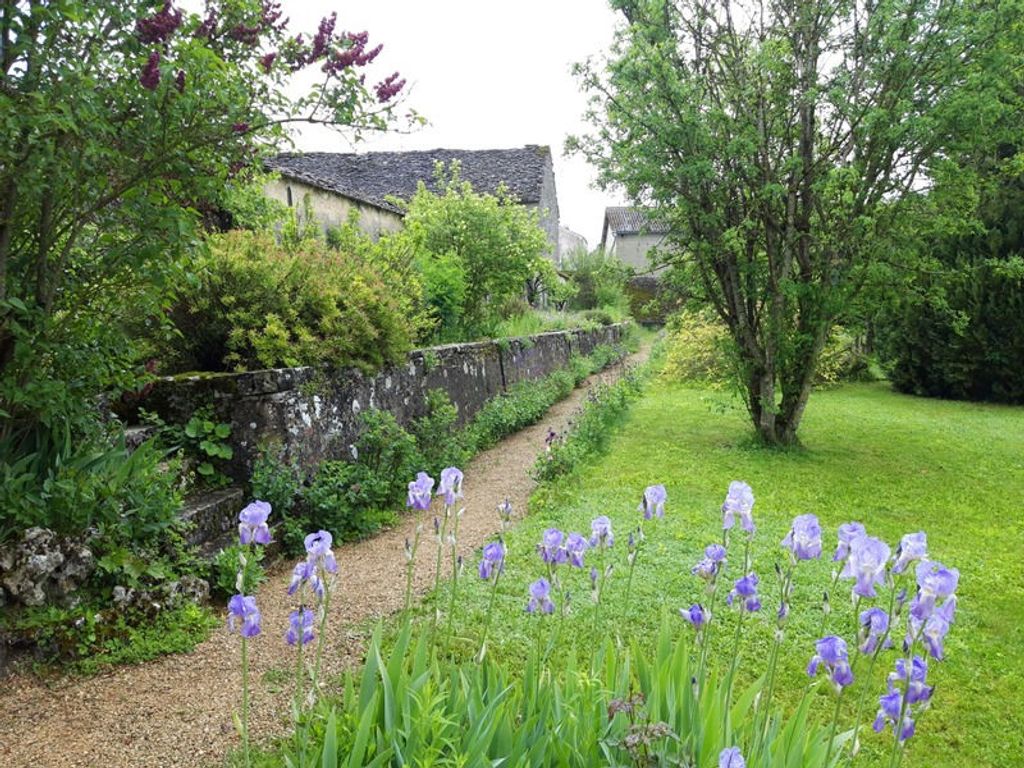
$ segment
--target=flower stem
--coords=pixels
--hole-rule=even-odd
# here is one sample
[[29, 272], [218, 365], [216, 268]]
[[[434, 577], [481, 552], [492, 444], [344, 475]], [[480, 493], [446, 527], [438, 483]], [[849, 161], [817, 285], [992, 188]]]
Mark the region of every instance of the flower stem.
[[324, 594], [323, 600], [320, 608], [321, 612], [318, 641], [315, 656], [314, 669], [312, 679], [312, 687], [314, 696], [318, 695], [319, 690], [318, 686], [319, 676], [321, 668], [323, 650], [325, 643], [325, 633], [330, 602], [331, 590], [326, 578], [327, 574], [323, 574]]
[[491, 623], [496, 596], [498, 582], [501, 574], [501, 570], [497, 569], [492, 585], [491, 594], [486, 614], [483, 634], [480, 648], [477, 658], [478, 663], [483, 661], [486, 650], [486, 644]]
[[241, 640], [242, 687], [242, 705], [241, 732], [244, 764], [247, 768], [251, 765], [248, 729], [249, 707], [249, 665], [247, 643], [247, 639], [243, 633]]
[[828, 768], [829, 762], [833, 749], [834, 741], [842, 700], [845, 687], [838, 692], [836, 699], [836, 704], [833, 713], [832, 722], [830, 728], [825, 760], [823, 763], [823, 768]]

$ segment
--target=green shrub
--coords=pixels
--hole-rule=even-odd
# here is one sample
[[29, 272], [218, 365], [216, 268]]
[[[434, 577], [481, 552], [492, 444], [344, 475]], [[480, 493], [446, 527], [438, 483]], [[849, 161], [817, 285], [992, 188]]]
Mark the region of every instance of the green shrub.
[[661, 375], [671, 380], [699, 384], [719, 388], [729, 381], [733, 368], [732, 342], [727, 330], [720, 322], [705, 312], [684, 311], [672, 317], [667, 324], [666, 351], [666, 361]]
[[429, 391], [426, 396], [426, 415], [414, 421], [410, 430], [415, 441], [419, 458], [419, 468], [436, 478], [440, 477], [441, 470], [450, 466], [462, 467], [471, 455], [466, 443], [465, 438], [457, 423], [457, 410], [444, 390], [435, 389]]
[[572, 372], [562, 369], [540, 380], [520, 382], [514, 385], [505, 393], [488, 401], [475, 415], [467, 430], [469, 444], [476, 450], [482, 450], [493, 445], [504, 437], [538, 421], [551, 405], [567, 396], [574, 388], [576, 383]]
[[235, 231], [211, 238], [208, 255], [200, 261], [197, 281], [183, 286], [169, 316], [178, 333], [164, 348], [164, 370], [234, 370], [324, 364], [376, 370], [387, 363], [398, 361], [411, 347], [420, 329], [420, 317], [411, 306], [418, 299], [416, 283], [408, 286], [362, 254], [333, 250], [317, 241], [307, 239], [291, 247], [279, 245], [272, 234]]
[[252, 496], [270, 504], [274, 512], [284, 517], [292, 511], [301, 489], [301, 473], [296, 465], [284, 462], [280, 457], [281, 449], [279, 445], [267, 445], [262, 448], [254, 462], [250, 481]]
[[[216, 556], [211, 567], [212, 572], [210, 584], [212, 592], [221, 597], [225, 598], [240, 592], [247, 595], [254, 594], [257, 587], [266, 580], [266, 574], [262, 562], [264, 552], [262, 547], [256, 546], [251, 548], [237, 544], [222, 549]], [[240, 557], [244, 552], [246, 555], [245, 566], [240, 569]], [[238, 574], [241, 569], [242, 583], [238, 585]]]
[[567, 255], [565, 259], [565, 270], [577, 290], [568, 303], [568, 307], [575, 310], [600, 309], [617, 310], [620, 319], [628, 313], [628, 299], [625, 292], [625, 286], [630, 273], [629, 268], [616, 258], [600, 249], [589, 252], [581, 248]]
[[[338, 540], [348, 540], [364, 538], [395, 519], [394, 512], [383, 506], [374, 493], [388, 482], [388, 478], [368, 478], [368, 473], [357, 466], [343, 461], [324, 461], [319, 466], [309, 485], [302, 493], [303, 511], [302, 522], [307, 522], [307, 526], [295, 525], [288, 526], [285, 531], [285, 546], [292, 551], [302, 551], [302, 536], [313, 530], [321, 529], [330, 531]], [[359, 481], [371, 480], [365, 488]], [[374, 497], [374, 503], [368, 500], [368, 496]]]

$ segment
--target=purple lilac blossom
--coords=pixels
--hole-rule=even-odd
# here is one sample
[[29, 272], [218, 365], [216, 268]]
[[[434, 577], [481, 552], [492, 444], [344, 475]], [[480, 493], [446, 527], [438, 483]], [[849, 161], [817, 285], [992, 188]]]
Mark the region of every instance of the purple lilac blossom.
[[886, 636], [889, 625], [889, 617], [886, 611], [876, 606], [862, 612], [859, 617], [860, 624], [859, 639], [859, 649], [862, 654], [869, 655], [873, 654], [884, 637], [885, 641], [883, 647], [887, 648], [892, 646], [891, 640]]
[[822, 550], [822, 533], [817, 517], [813, 514], [804, 514], [796, 517], [789, 532], [780, 544], [791, 551], [796, 560], [806, 560], [820, 558]]
[[664, 515], [664, 505], [667, 499], [667, 493], [664, 485], [660, 484], [647, 487], [644, 492], [642, 501], [637, 510], [642, 512], [645, 519], [650, 520], [654, 517], [662, 518]]
[[680, 609], [680, 614], [684, 620], [692, 624], [695, 629], [700, 630], [707, 622], [710, 617], [700, 604], [695, 604], [687, 609]]
[[568, 535], [565, 548], [570, 565], [577, 568], [583, 568], [585, 552], [589, 548], [589, 544], [584, 536], [577, 532], [573, 532]]
[[838, 539], [839, 543], [833, 558], [833, 562], [845, 561], [848, 557], [850, 553], [850, 548], [853, 541], [862, 536], [866, 536], [866, 529], [860, 522], [851, 522], [839, 526], [838, 533]]
[[252, 543], [266, 545], [271, 543], [271, 538], [267, 520], [271, 512], [271, 505], [267, 502], [256, 500], [245, 507], [239, 514], [239, 534], [241, 544], [246, 545]]
[[565, 547], [565, 536], [563, 532], [555, 528], [550, 528], [545, 530], [542, 535], [542, 539], [537, 548], [542, 560], [549, 565], [555, 565], [567, 562], [568, 558], [568, 554]]
[[230, 632], [235, 630], [237, 620], [241, 622], [239, 630], [242, 637], [251, 638], [261, 633], [261, 615], [257, 607], [254, 596], [246, 596], [242, 594], [237, 594], [230, 598], [228, 605], [228, 623]]
[[529, 586], [529, 590], [530, 598], [527, 605], [526, 612], [533, 613], [539, 611], [542, 613], [552, 613], [555, 607], [549, 596], [551, 587], [550, 583], [547, 579], [542, 577]]
[[760, 611], [761, 603], [757, 594], [757, 587], [759, 580], [756, 574], [752, 572], [734, 582], [734, 588], [728, 595], [726, 599], [727, 604], [731, 606], [736, 598], [741, 598], [740, 603], [741, 609], [750, 612]]
[[497, 579], [498, 574], [502, 573], [504, 568], [505, 549], [501, 541], [497, 541], [487, 544], [483, 549], [482, 558], [479, 567], [479, 575], [481, 579], [488, 580], [492, 578]]
[[289, 619], [290, 626], [285, 635], [286, 642], [290, 645], [294, 645], [298, 644], [302, 646], [308, 645], [314, 638], [314, 633], [313, 628], [315, 619], [313, 611], [308, 608], [301, 608], [301, 609], [290, 612]]
[[946, 599], [953, 595], [958, 585], [959, 572], [956, 568], [948, 569], [937, 561], [920, 562], [916, 570], [916, 579], [918, 586], [918, 591], [911, 605], [910, 613], [913, 618], [923, 621], [927, 619], [935, 609], [937, 599]]
[[729, 487], [726, 498], [722, 506], [723, 518], [723, 529], [728, 530], [734, 526], [736, 514], [740, 517], [740, 526], [751, 535], [756, 529], [752, 517], [752, 510], [755, 500], [750, 486], [743, 481], [732, 481]]
[[603, 515], [596, 518], [592, 521], [592, 534], [589, 542], [591, 547], [598, 548], [612, 547], [614, 543], [614, 538], [610, 519]]
[[722, 750], [719, 756], [718, 768], [746, 768], [746, 763], [738, 747], [729, 747]]
[[433, 487], [435, 482], [426, 472], [418, 472], [415, 480], [408, 483], [408, 491], [407, 506], [420, 511], [424, 511], [430, 508]]
[[863, 535], [856, 538], [851, 542], [849, 554], [843, 569], [840, 574], [841, 578], [855, 578], [853, 593], [862, 597], [871, 598], [876, 597], [875, 586], [885, 584], [886, 566], [889, 560], [891, 551], [886, 543], [876, 538]]
[[828, 668], [832, 682], [838, 690], [853, 683], [853, 675], [849, 662], [846, 642], [842, 638], [833, 635], [818, 640], [815, 645], [816, 653], [811, 659], [807, 669], [808, 676], [815, 677], [820, 667], [824, 666]]
[[165, 43], [182, 24], [183, 12], [179, 9], [173, 9], [171, 0], [165, 0], [162, 9], [154, 15], [139, 19], [136, 23], [136, 32], [140, 41], [145, 44]]
[[927, 540], [924, 532], [903, 535], [896, 553], [896, 559], [892, 569], [893, 574], [903, 573], [911, 562], [927, 559]]
[[440, 484], [438, 491], [438, 495], [443, 495], [445, 500], [445, 504], [452, 507], [458, 499], [462, 497], [462, 490], [463, 474], [457, 467], [449, 467], [442, 470]]

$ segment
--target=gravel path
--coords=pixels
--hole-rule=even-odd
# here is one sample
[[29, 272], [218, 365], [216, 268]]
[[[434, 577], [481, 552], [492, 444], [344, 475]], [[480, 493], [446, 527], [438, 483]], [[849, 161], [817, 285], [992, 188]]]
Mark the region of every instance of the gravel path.
[[[239, 743], [232, 724], [232, 712], [238, 705], [241, 686], [238, 637], [221, 628], [189, 654], [169, 656], [135, 667], [124, 667], [93, 678], [43, 681], [26, 673], [0, 681], [0, 765], [12, 768], [182, 766], [220, 765], [228, 749]], [[413, 533], [418, 520], [410, 515], [394, 528], [361, 542], [343, 545], [336, 550], [340, 582], [332, 598], [323, 679], [360, 660], [362, 633], [356, 629], [364, 622], [400, 610], [404, 599], [404, 540]], [[465, 512], [460, 525], [460, 553], [468, 556], [499, 529], [496, 506], [508, 496], [518, 514], [524, 510], [534, 485], [528, 474], [550, 427], [561, 432], [595, 379], [616, 377], [621, 370], [621, 364], [595, 376], [550, 410], [541, 422], [510, 437], [473, 459], [465, 469]], [[250, 643], [253, 696], [250, 729], [257, 742], [288, 731], [290, 678], [294, 655], [282, 640], [292, 604], [286, 594], [291, 564], [277, 564], [257, 595], [265, 633]], [[415, 576], [417, 594], [425, 593], [433, 583], [433, 548], [426, 544], [420, 549]], [[626, 361], [638, 362], [647, 354], [644, 349]]]

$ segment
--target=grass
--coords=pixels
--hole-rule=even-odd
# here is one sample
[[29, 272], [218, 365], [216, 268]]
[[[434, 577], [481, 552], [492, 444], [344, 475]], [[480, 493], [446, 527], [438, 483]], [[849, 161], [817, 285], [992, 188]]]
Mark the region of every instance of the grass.
[[[530, 516], [506, 536], [509, 553], [490, 630], [489, 652], [515, 665], [536, 642], [558, 636], [559, 653], [586, 657], [605, 634], [622, 642], [653, 637], [662, 614], [704, 599], [700, 583], [689, 573], [705, 545], [721, 538], [719, 508], [730, 480], [746, 479], [756, 494], [754, 564], [762, 579], [765, 608], [753, 621], [742, 645], [741, 675], [748, 680], [762, 673], [774, 630], [774, 563], [785, 563], [779, 544], [795, 515], [813, 511], [821, 520], [830, 554], [838, 524], [857, 519], [894, 547], [903, 533], [926, 530], [931, 557], [961, 570], [958, 616], [946, 644], [946, 662], [930, 664], [929, 681], [937, 686], [931, 709], [920, 720], [903, 766], [1005, 766], [1024, 762], [1024, 713], [1017, 704], [1024, 685], [1024, 517], [1017, 506], [1024, 495], [1024, 409], [920, 399], [891, 393], [884, 384], [849, 385], [813, 395], [801, 432], [804, 449], [785, 451], [769, 450], [752, 441], [744, 412], [722, 407], [721, 394], [660, 383], [652, 385], [614, 436], [610, 452], [535, 493]], [[528, 583], [547, 573], [534, 551], [543, 529], [552, 526], [589, 533], [590, 520], [601, 513], [611, 516], [617, 537], [600, 625], [595, 626], [586, 573], [569, 572], [570, 607], [565, 619], [524, 614]], [[831, 584], [831, 563], [827, 558], [799, 567], [774, 703], [791, 712], [808, 684], [804, 671], [822, 622], [821, 595]], [[665, 519], [646, 526], [647, 542], [637, 562], [629, 603], [625, 604], [626, 575], [625, 542], [644, 486], [664, 482], [670, 495]], [[464, 628], [454, 646], [471, 655], [486, 613], [489, 591], [476, 578], [463, 578], [455, 626]], [[826, 631], [846, 636], [853, 648], [854, 612], [848, 598], [850, 582], [840, 582]], [[885, 765], [891, 737], [863, 728], [861, 766]], [[870, 723], [894, 657], [892, 652], [879, 658], [861, 722]], [[715, 635], [715, 656], [723, 665], [731, 649], [734, 616], [718, 611], [726, 626]], [[833, 700], [823, 685], [812, 690], [813, 707], [823, 721], [830, 716]], [[861, 664], [840, 724], [848, 728], [867, 667]], [[736, 579], [738, 567], [734, 562], [725, 576]]]

